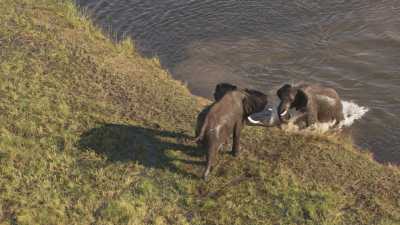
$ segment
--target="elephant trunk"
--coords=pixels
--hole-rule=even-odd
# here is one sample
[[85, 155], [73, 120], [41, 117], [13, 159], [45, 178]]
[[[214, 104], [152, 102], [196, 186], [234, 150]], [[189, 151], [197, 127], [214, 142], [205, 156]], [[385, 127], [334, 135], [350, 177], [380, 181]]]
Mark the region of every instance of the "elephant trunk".
[[283, 122], [285, 122], [289, 120], [290, 118], [289, 110], [291, 106], [291, 103], [288, 101], [282, 100], [284, 101], [281, 101], [278, 107], [278, 113], [279, 119]]

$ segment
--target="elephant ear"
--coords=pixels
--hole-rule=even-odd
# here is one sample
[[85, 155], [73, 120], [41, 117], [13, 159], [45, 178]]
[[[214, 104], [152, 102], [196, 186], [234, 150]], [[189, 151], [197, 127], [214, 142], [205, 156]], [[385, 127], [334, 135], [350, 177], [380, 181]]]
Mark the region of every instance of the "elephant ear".
[[294, 102], [292, 103], [292, 107], [295, 107], [297, 111], [298, 110], [305, 108], [306, 108], [309, 100], [309, 96], [304, 90], [300, 89], [298, 89], [296, 94]]
[[254, 113], [260, 112], [260, 111], [264, 110], [264, 109], [268, 103], [268, 100], [267, 95], [261, 92], [255, 90], [245, 89], [244, 92], [244, 97], [242, 103], [243, 105], [243, 109], [246, 117]]
[[286, 84], [280, 88], [277, 92], [277, 96], [282, 100], [284, 95], [288, 93], [290, 93], [290, 92], [292, 88], [292, 86], [288, 84]]
[[219, 101], [226, 93], [230, 91], [237, 90], [237, 86], [227, 83], [220, 83], [216, 85], [214, 92], [214, 99], [215, 101]]

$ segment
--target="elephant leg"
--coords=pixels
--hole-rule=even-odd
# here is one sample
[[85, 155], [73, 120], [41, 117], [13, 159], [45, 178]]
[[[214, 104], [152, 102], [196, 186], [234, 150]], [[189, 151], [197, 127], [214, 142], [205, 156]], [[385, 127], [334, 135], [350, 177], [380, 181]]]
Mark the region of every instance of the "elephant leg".
[[307, 127], [311, 126], [316, 123], [317, 120], [315, 115], [311, 114], [309, 114], [307, 115], [307, 119], [306, 121]]
[[342, 107], [339, 107], [336, 113], [336, 122], [335, 126], [339, 126], [340, 122], [341, 122], [345, 119], [343, 114]]
[[300, 115], [295, 118], [294, 117], [293, 124], [295, 124], [299, 129], [303, 129], [306, 128], [307, 124], [307, 113], [303, 113]]
[[232, 153], [234, 156], [238, 156], [240, 151], [240, 136], [243, 122], [241, 121], [240, 121], [235, 124], [233, 134], [233, 142]]
[[318, 123], [318, 116], [317, 107], [314, 104], [310, 105], [307, 109], [306, 114], [307, 116], [306, 121], [307, 127], [308, 127], [316, 123], [317, 121]]
[[207, 165], [203, 176], [204, 180], [207, 180], [208, 178], [208, 176], [212, 169], [212, 167], [215, 163], [218, 149], [219, 149], [220, 145], [217, 144], [219, 143], [213, 143], [209, 146], [207, 156]]

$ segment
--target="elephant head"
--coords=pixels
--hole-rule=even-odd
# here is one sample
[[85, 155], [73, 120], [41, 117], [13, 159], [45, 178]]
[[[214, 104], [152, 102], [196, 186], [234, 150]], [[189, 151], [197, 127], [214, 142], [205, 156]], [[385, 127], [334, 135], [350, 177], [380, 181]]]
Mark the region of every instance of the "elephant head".
[[214, 92], [214, 99], [215, 101], [219, 101], [227, 92], [239, 89], [237, 87], [237, 86], [227, 83], [220, 83], [216, 85]]
[[248, 89], [244, 89], [244, 91], [246, 95], [243, 101], [244, 116], [247, 117], [251, 115], [252, 114], [257, 113], [263, 111], [266, 107], [268, 103], [268, 99], [267, 95], [263, 93], [256, 90]]
[[296, 87], [294, 87], [288, 84], [285, 84], [284, 86], [280, 88], [277, 92], [277, 94], [281, 102], [280, 103], [277, 110], [279, 118], [282, 122], [286, 122], [290, 119], [290, 115], [289, 110], [293, 108], [295, 108], [297, 111], [305, 109], [307, 106], [308, 100], [309, 100], [307, 95], [303, 90]]

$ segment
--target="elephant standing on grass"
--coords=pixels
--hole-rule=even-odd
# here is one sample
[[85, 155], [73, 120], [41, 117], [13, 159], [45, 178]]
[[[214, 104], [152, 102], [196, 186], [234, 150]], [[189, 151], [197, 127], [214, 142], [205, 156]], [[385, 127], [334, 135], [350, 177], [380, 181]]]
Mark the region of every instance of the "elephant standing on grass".
[[229, 138], [233, 134], [232, 154], [236, 157], [239, 153], [240, 147], [240, 134], [247, 117], [251, 114], [261, 111], [265, 108], [268, 102], [266, 95], [258, 91], [245, 89], [244, 90], [240, 89], [233, 85], [224, 83], [216, 86], [216, 89], [214, 95], [216, 102], [204, 109], [198, 116], [196, 130], [196, 141], [203, 147], [207, 148], [207, 165], [203, 177], [206, 180], [216, 160], [217, 151], [222, 148], [225, 143], [227, 143]]

